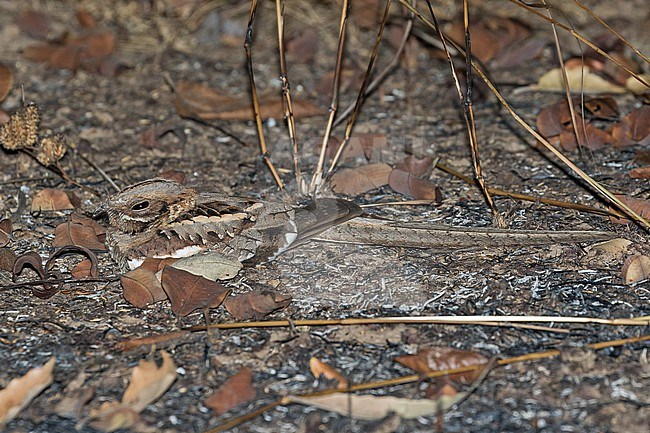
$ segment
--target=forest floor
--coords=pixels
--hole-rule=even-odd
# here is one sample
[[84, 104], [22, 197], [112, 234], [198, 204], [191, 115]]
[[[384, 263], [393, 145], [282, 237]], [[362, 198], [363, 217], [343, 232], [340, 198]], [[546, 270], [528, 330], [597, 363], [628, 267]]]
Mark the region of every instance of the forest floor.
[[[23, 152], [0, 152], [0, 211], [13, 221], [13, 238], [8, 247], [17, 254], [33, 251], [51, 256], [55, 226], [68, 220], [69, 212], [29, 212], [30, 200], [43, 188], [60, 188], [80, 198], [80, 208], [91, 209], [115, 191], [95, 167], [99, 167], [121, 187], [171, 171], [183, 173], [189, 186], [241, 196], [274, 197], [275, 185], [259, 156], [257, 131], [252, 120], [212, 120], [219, 128], [178, 116], [171, 84], [195, 81], [246, 102], [250, 94], [243, 45], [248, 9], [237, 2], [214, 2], [193, 21], [188, 11], [200, 2], [80, 1], [102, 29], [110, 30], [118, 40], [109, 64], [66, 69], [27, 59], [24, 50], [49, 38], [61, 41], [85, 34], [77, 19], [77, 2], [28, 2], [50, 22], [39, 40], [32, 24], [20, 25], [24, 3], [0, 0], [0, 62], [12, 68], [15, 85], [1, 108], [12, 114], [24, 100], [37, 102], [43, 113], [42, 129], [65, 134], [71, 146], [60, 165], [72, 178], [99, 195], [71, 184]], [[143, 425], [160, 432], [202, 432], [288, 394], [306, 393], [332, 384], [314, 379], [308, 366], [314, 356], [338, 369], [353, 384], [393, 378], [413, 373], [392, 359], [431, 346], [453, 347], [501, 359], [560, 348], [560, 356], [495, 368], [467, 400], [443, 414], [398, 420], [367, 421], [295, 404], [276, 407], [232, 430], [243, 432], [317, 431], [476, 432], [646, 432], [650, 421], [648, 344], [638, 343], [593, 351], [586, 344], [642, 336], [648, 327], [587, 324], [534, 329], [511, 326], [402, 324], [277, 328], [248, 328], [197, 333], [157, 346], [170, 352], [179, 373], [170, 389], [140, 414]], [[229, 284], [237, 294], [268, 287], [292, 298], [292, 303], [264, 320], [439, 315], [529, 315], [622, 318], [649, 316], [650, 282], [623, 285], [620, 268], [630, 255], [650, 255], [649, 233], [636, 225], [614, 224], [604, 216], [497, 197], [496, 204], [512, 229], [551, 230], [601, 230], [631, 241], [626, 251], [608, 255], [588, 244], [457, 249], [438, 251], [312, 242], [260, 267], [246, 270]], [[177, 319], [165, 301], [139, 310], [125, 301], [117, 278], [109, 282], [68, 284], [50, 299], [38, 299], [26, 288], [0, 291], [0, 386], [55, 357], [54, 382], [5, 428], [12, 432], [72, 432], [80, 419], [59, 417], [54, 410], [72, 380], [85, 371], [85, 388], [94, 388], [94, 397], [81, 412], [81, 419], [104, 401], [119, 400], [128, 383], [129, 372], [141, 359], [157, 357], [150, 346], [120, 352], [117, 342], [171, 332], [181, 327], [206, 324], [203, 312]], [[354, 133], [374, 134], [387, 143], [373, 157], [373, 162], [398, 163], [408, 154], [431, 156], [465, 174], [472, 174], [466, 131], [446, 60], [421, 38], [409, 46], [408, 56], [364, 103]], [[474, 103], [483, 171], [489, 187], [607, 208], [578, 178], [539, 147], [479, 85]], [[322, 115], [297, 118], [304, 167], [313, 168], [330, 100], [323, 79], [334, 68], [339, 15], [338, 2], [287, 2], [286, 35], [296, 41], [288, 61], [293, 97], [317, 107]], [[534, 59], [514, 66], [490, 69], [492, 77], [517, 112], [532, 125], [541, 109], [563, 99], [559, 93], [517, 91], [557, 65], [549, 25], [507, 2], [479, 2], [477, 13], [516, 17], [549, 42]], [[444, 200], [437, 206], [382, 206], [370, 212], [395, 220], [489, 228], [492, 214], [477, 188], [435, 169], [425, 179], [441, 189]], [[629, 170], [637, 166], [640, 147], [608, 147], [566, 152], [584, 170], [615, 193], [648, 199], [648, 179], [630, 179]], [[260, 93], [279, 93], [274, 4], [262, 3], [255, 26], [253, 60]], [[354, 9], [350, 24], [341, 106], [353, 103], [377, 30], [364, 28]], [[595, 3], [595, 11], [642, 49], [649, 46], [644, 1]], [[242, 367], [251, 368], [258, 397], [218, 416], [203, 401]], [[283, 169], [292, 168], [286, 130], [281, 117], [264, 122], [274, 162]], [[359, 203], [398, 201], [405, 197], [386, 186], [352, 197]], [[565, 16], [591, 39], [603, 30], [573, 6]], [[423, 383], [375, 389], [371, 394], [421, 398]], [[622, 117], [642, 104], [641, 98], [628, 93], [614, 95]], [[100, 276], [119, 276], [119, 270], [108, 254], [100, 254]], [[379, 49], [378, 70], [387, 64], [396, 48], [385, 43]], [[234, 321], [221, 306], [207, 313], [212, 323]], [[399, 34], [403, 14], [396, 7], [387, 34]], [[150, 142], [140, 135], [155, 128], [174, 130]], [[580, 54], [573, 40], [562, 37], [566, 56]], [[440, 7], [443, 22], [458, 12], [451, 1], [449, 10]], [[316, 29], [316, 40], [299, 40], [307, 29]], [[69, 257], [56, 265], [63, 271], [75, 264]], [[0, 283], [11, 284], [11, 274], [1, 270]], [[418, 24], [416, 34], [433, 33]], [[361, 157], [345, 165], [365, 163]], [[80, 432], [96, 431], [81, 424]]]

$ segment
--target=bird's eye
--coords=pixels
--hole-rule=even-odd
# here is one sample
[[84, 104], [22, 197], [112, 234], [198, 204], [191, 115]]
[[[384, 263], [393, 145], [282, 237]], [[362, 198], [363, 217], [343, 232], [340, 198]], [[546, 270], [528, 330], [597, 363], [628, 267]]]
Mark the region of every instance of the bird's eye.
[[131, 208], [131, 210], [136, 211], [140, 211], [144, 210], [148, 208], [150, 203], [146, 200], [135, 203]]

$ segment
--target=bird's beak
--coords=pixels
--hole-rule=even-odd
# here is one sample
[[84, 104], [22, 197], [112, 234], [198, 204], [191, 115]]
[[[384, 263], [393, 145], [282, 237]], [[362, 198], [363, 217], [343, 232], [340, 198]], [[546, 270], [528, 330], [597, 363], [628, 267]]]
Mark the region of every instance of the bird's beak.
[[106, 214], [107, 214], [108, 208], [108, 207], [107, 203], [103, 202], [93, 211], [92, 216], [93, 219], [97, 219]]

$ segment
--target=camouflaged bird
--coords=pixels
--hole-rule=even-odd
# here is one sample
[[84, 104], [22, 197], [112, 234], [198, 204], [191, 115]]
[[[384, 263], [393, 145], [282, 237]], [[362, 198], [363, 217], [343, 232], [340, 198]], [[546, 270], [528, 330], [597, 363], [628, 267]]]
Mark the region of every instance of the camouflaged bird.
[[252, 265], [273, 259], [282, 253], [315, 238], [339, 242], [413, 248], [430, 248], [444, 250], [463, 248], [505, 247], [565, 243], [575, 243], [611, 239], [612, 233], [597, 231], [546, 231], [459, 227], [425, 224], [418, 224], [361, 218], [362, 210], [358, 205], [343, 199], [325, 198], [314, 200], [304, 206], [294, 206], [283, 203], [233, 197], [212, 193], [202, 193], [171, 180], [156, 178], [137, 183], [108, 198], [98, 209], [96, 214], [106, 213], [109, 224], [106, 243], [113, 257], [123, 270], [134, 269], [147, 258], [189, 257], [202, 252], [213, 252], [244, 264]]
[[331, 227], [362, 214], [360, 207], [350, 201], [326, 198], [311, 202], [305, 206], [293, 206], [283, 203], [233, 197], [211, 193], [202, 193], [171, 180], [155, 178], [132, 185], [107, 199], [97, 210], [96, 214], [106, 213], [109, 224], [106, 243], [113, 257], [123, 270], [136, 268], [147, 258], [188, 257], [204, 251], [216, 252], [245, 264], [254, 264], [270, 260], [282, 253], [309, 240], [314, 236]]

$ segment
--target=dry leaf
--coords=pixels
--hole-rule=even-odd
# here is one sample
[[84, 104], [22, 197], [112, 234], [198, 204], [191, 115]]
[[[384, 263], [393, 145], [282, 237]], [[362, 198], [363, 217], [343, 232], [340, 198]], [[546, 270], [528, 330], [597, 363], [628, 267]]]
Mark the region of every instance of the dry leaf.
[[40, 367], [33, 368], [26, 374], [20, 378], [13, 379], [4, 389], [0, 390], [0, 427], [13, 419], [39, 394], [53, 382], [53, 377], [52, 373], [55, 363], [55, 358], [51, 357], [47, 363]]
[[65, 210], [74, 209], [74, 207], [69, 196], [65, 191], [58, 189], [46, 188], [37, 193], [32, 202], [31, 210], [32, 212]]
[[159, 368], [154, 361], [149, 361], [141, 360], [138, 365], [132, 370], [130, 382], [122, 398], [121, 403], [139, 414], [144, 409], [150, 404], [157, 400], [169, 388], [176, 378], [176, 367], [170, 355], [165, 351], [160, 351], [162, 358], [162, 364]]
[[[636, 95], [642, 95], [649, 91], [648, 87], [632, 76], [630, 76], [626, 79], [625, 86], [626, 88]], [[638, 74], [645, 82], [650, 82], [650, 74]]]
[[138, 413], [132, 409], [127, 407], [116, 401], [103, 402], [99, 408], [95, 409], [90, 412], [88, 425], [94, 429], [104, 432], [112, 432], [121, 429], [126, 429], [134, 426], [140, 423], [140, 417]]
[[465, 398], [466, 393], [460, 392], [452, 397], [442, 396], [437, 400], [422, 399], [418, 400], [388, 396], [361, 395], [338, 393], [313, 397], [307, 397], [287, 396], [290, 401], [331, 411], [354, 418], [364, 420], [381, 420], [391, 413], [395, 413], [405, 419], [412, 419], [420, 417], [433, 415], [446, 410]]
[[620, 254], [626, 252], [628, 246], [633, 243], [627, 239], [621, 238], [616, 238], [611, 240], [610, 240], [590, 246], [587, 250], [592, 250], [601, 251], [610, 254]]
[[650, 278], [650, 257], [643, 255], [635, 255], [630, 257], [625, 261], [621, 271], [621, 275], [625, 284], [633, 284]]
[[[341, 161], [345, 161], [349, 159], [364, 156], [367, 160], [371, 160], [376, 155], [381, 157], [381, 150], [388, 148], [388, 141], [385, 134], [365, 133], [358, 133], [351, 137], [341, 156]], [[333, 159], [343, 141], [336, 138], [330, 137], [327, 150], [329, 159]]]
[[629, 173], [630, 177], [634, 179], [650, 179], [650, 166], [642, 166], [644, 167], [639, 167], [632, 169]]
[[151, 270], [146, 263], [153, 259], [146, 259], [142, 265], [120, 276], [120, 280], [123, 290], [123, 296], [129, 303], [138, 308], [144, 308], [154, 303], [167, 299], [167, 295], [164, 291], [160, 282], [156, 275], [157, 270]]
[[[588, 65], [571, 65], [567, 63], [566, 68], [567, 81], [571, 92], [580, 92], [593, 94], [604, 93], [613, 93], [618, 94], [627, 92], [625, 88], [617, 85], [607, 80], [592, 72]], [[518, 89], [520, 91], [540, 91], [563, 92], [565, 88], [564, 82], [560, 68], [556, 68], [547, 72], [540, 77], [537, 84]]]
[[223, 414], [235, 407], [243, 403], [250, 401], [256, 397], [256, 392], [252, 385], [252, 371], [248, 368], [242, 368], [239, 372], [227, 380], [209, 397], [204, 402], [205, 405], [215, 411], [217, 415]]
[[617, 124], [612, 127], [611, 134], [616, 141], [616, 147], [620, 148], [636, 144], [646, 146], [650, 145], [650, 106], [644, 106], [632, 111]]
[[0, 247], [4, 247], [10, 242], [13, 229], [11, 221], [8, 219], [4, 219], [0, 221]]
[[79, 419], [85, 404], [92, 399], [95, 389], [92, 387], [83, 387], [88, 376], [87, 372], [81, 371], [66, 387], [63, 393], [64, 397], [58, 402], [54, 410], [57, 415], [63, 418]]
[[13, 250], [9, 248], [4, 248], [0, 248], [0, 270], [11, 272], [13, 271], [14, 265], [17, 257]]
[[347, 389], [349, 385], [348, 380], [338, 371], [328, 364], [322, 361], [315, 357], [311, 357], [309, 362], [310, 370], [313, 376], [318, 379], [321, 375], [331, 380], [335, 380], [338, 384], [336, 389]]
[[228, 295], [231, 290], [217, 282], [198, 276], [186, 271], [167, 266], [162, 270], [161, 281], [162, 286], [168, 297], [171, 303], [172, 312], [178, 316], [185, 316], [189, 314], [193, 311], [200, 308], [213, 308], [219, 306]]
[[418, 178], [405, 171], [394, 169], [389, 176], [389, 184], [392, 189], [404, 195], [423, 200], [431, 200], [437, 203], [442, 202], [442, 194], [439, 188], [428, 181]]
[[91, 267], [92, 269], [92, 263], [89, 259], [85, 259], [78, 263], [77, 263], [71, 271], [71, 274], [76, 278], [84, 278], [92, 276]]
[[221, 280], [226, 280], [234, 278], [242, 268], [242, 264], [237, 260], [231, 259], [219, 253], [203, 253], [183, 258], [175, 262], [172, 266], [173, 268], [183, 270], [188, 272], [205, 278], [212, 281]]
[[313, 62], [318, 52], [319, 42], [319, 37], [316, 28], [307, 26], [300, 28], [297, 34], [286, 41], [286, 53], [287, 59], [290, 64], [295, 63], [307, 64]]
[[0, 63], [0, 102], [4, 101], [4, 100], [11, 90], [13, 85], [13, 75], [12, 71], [9, 67], [5, 65]]
[[[633, 198], [628, 196], [616, 195], [616, 197], [638, 214], [642, 217], [646, 219], [650, 219], [650, 200], [646, 200]], [[611, 222], [619, 224], [628, 224], [632, 221], [626, 218], [621, 218], [611, 215], [609, 218]], [[618, 210], [611, 206], [609, 208], [610, 211]]]
[[106, 251], [107, 249], [104, 243], [99, 240], [97, 235], [96, 228], [72, 222], [67, 222], [58, 225], [55, 230], [55, 238], [52, 244], [55, 247], [62, 247], [68, 245], [75, 245], [87, 248], [94, 251]]
[[86, 28], [94, 28], [98, 26], [97, 20], [93, 17], [91, 13], [85, 9], [79, 9], [76, 13], [76, 17], [81, 27]]
[[[486, 364], [489, 360], [484, 355], [469, 351], [466, 351], [448, 347], [432, 347], [420, 349], [415, 355], [405, 355], [395, 358], [395, 361], [420, 373], [428, 373], [434, 371], [449, 370], [461, 367]], [[452, 378], [463, 378], [471, 380], [477, 373], [472, 371], [465, 373], [461, 373], [450, 376]]]
[[[226, 95], [214, 89], [195, 83], [181, 81], [176, 83], [173, 99], [174, 106], [181, 117], [205, 120], [250, 120], [254, 118], [251, 100], [249, 95], [234, 96]], [[261, 116], [265, 119], [270, 117], [279, 118], [284, 117], [284, 103], [280, 94], [260, 95], [259, 99], [260, 103]], [[293, 104], [295, 117], [306, 117], [323, 114], [323, 109], [308, 102], [294, 99]]]
[[279, 309], [283, 309], [289, 305], [291, 301], [291, 297], [279, 294], [275, 292], [266, 290], [251, 292], [226, 299], [224, 305], [230, 314], [240, 320], [255, 319], [259, 319]]
[[382, 163], [376, 163], [353, 168], [348, 168], [337, 171], [332, 177], [331, 182], [333, 191], [342, 194], [353, 196], [373, 190], [385, 185], [388, 183], [388, 179], [392, 169], [388, 164]]
[[46, 14], [32, 10], [25, 10], [18, 19], [17, 23], [21, 31], [25, 32], [30, 36], [37, 39], [46, 39], [50, 31], [50, 27], [49, 20]]
[[408, 155], [400, 162], [395, 165], [395, 169], [401, 170], [409, 173], [417, 177], [423, 176], [431, 171], [434, 160], [434, 158], [430, 156], [426, 156], [421, 158], [416, 157], [412, 155]]

